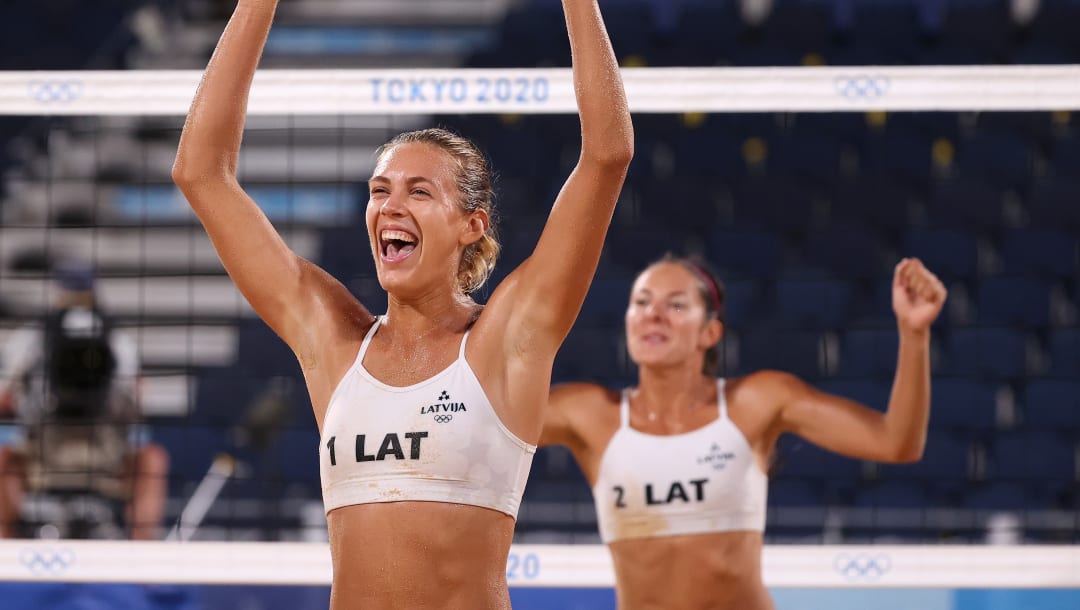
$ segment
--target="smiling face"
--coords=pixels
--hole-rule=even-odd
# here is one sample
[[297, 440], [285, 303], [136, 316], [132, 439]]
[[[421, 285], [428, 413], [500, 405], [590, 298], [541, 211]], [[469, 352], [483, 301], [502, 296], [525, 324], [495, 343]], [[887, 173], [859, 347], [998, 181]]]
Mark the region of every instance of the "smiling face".
[[651, 266], [639, 275], [634, 284], [625, 318], [628, 349], [632, 360], [641, 367], [664, 368], [691, 366], [700, 371], [703, 367], [706, 352], [715, 346], [722, 334], [722, 324], [708, 311], [702, 294], [701, 279], [683, 265], [675, 262], [662, 262]]
[[458, 166], [450, 154], [435, 145], [417, 142], [393, 145], [381, 155], [369, 184], [370, 197], [366, 214], [367, 228], [381, 286], [389, 293], [408, 298], [432, 289], [456, 290], [459, 261], [464, 248], [481, 237], [486, 229], [486, 215], [482, 212], [465, 213], [460, 206], [461, 196], [457, 181]]

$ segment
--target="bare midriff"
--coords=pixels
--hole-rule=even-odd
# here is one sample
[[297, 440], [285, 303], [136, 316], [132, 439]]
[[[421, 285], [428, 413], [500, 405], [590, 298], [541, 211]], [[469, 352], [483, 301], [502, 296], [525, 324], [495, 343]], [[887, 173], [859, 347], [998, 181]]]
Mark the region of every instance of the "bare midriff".
[[442, 610], [502, 610], [510, 608], [506, 577], [506, 563], [514, 528], [514, 519], [501, 512], [473, 506], [432, 502], [395, 502], [348, 506], [330, 511], [328, 522], [334, 574], [330, 610], [385, 610], [411, 608]]
[[740, 531], [713, 534], [680, 536], [618, 541], [610, 545], [618, 582], [617, 592], [618, 610], [773, 610], [774, 606], [762, 581], [761, 570], [762, 535], [758, 532]]

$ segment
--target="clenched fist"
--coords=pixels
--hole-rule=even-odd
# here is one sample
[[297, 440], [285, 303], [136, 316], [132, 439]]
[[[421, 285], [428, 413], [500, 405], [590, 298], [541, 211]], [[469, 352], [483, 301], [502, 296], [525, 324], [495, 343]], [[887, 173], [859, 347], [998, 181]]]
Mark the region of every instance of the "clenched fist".
[[892, 303], [900, 330], [919, 332], [927, 331], [941, 311], [947, 297], [947, 291], [942, 282], [916, 258], [904, 258], [895, 269], [892, 292]]

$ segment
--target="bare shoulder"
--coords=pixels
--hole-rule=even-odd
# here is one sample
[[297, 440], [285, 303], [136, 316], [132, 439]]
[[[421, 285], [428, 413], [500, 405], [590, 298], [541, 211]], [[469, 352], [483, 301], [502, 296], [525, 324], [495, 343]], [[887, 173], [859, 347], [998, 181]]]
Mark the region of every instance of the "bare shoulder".
[[[472, 327], [473, 336], [482, 336], [494, 343], [501, 343], [507, 333], [507, 329], [512, 322], [512, 313], [514, 308], [515, 294], [515, 288], [518, 283], [517, 271], [515, 269], [498, 284], [492, 292]], [[525, 345], [517, 345], [518, 349], [527, 349]], [[527, 265], [527, 259], [521, 266]]]
[[324, 301], [323, 305], [333, 314], [342, 315], [349, 319], [360, 319], [369, 326], [374, 317], [355, 295], [350, 292], [343, 283], [321, 267], [305, 259], [301, 259], [301, 265], [307, 287], [314, 290]]
[[619, 392], [593, 383], [576, 382], [553, 385], [549, 400], [550, 404], [564, 411], [580, 410], [592, 413], [606, 408], [617, 407], [620, 399]]
[[558, 411], [565, 420], [582, 438], [586, 439], [586, 446], [599, 439], [591, 438], [598, 434], [602, 437], [606, 436], [607, 429], [618, 427], [621, 393], [593, 383], [567, 383], [553, 387], [549, 401], [552, 408]]
[[752, 410], [769, 412], [777, 410], [807, 388], [806, 384], [796, 376], [786, 372], [774, 370], [761, 370], [742, 377], [730, 379], [727, 384], [727, 395], [730, 402], [735, 405]]
[[562, 444], [570, 447], [581, 460], [589, 461], [589, 455], [597, 449], [604, 446], [614, 429], [618, 428], [619, 416], [619, 393], [594, 383], [566, 383], [554, 386], [550, 392], [541, 444]]
[[311, 293], [317, 295], [317, 304], [309, 319], [295, 321], [306, 329], [302, 334], [307, 340], [294, 348], [301, 365], [307, 370], [327, 366], [334, 371], [342, 367], [338, 361], [343, 358], [350, 363], [364, 337], [376, 320], [375, 316], [339, 281], [320, 267], [307, 261], [303, 261], [304, 274]]
[[776, 397], [805, 385], [798, 377], [786, 372], [774, 370], [761, 370], [742, 377], [728, 379], [727, 386], [732, 393], [748, 395], [758, 399], [762, 399], [770, 397]]
[[337, 326], [342, 330], [353, 329], [362, 329], [365, 333], [375, 321], [375, 317], [343, 283], [325, 270], [311, 262], [304, 261], [304, 267], [312, 286], [324, 301], [322, 304], [326, 315], [331, 323]]
[[[513, 287], [517, 280], [512, 272], [498, 284], [484, 304], [471, 326], [470, 343], [475, 343], [494, 346], [501, 345], [506, 334], [506, 329], [510, 322], [510, 312], [513, 307]], [[503, 360], [505, 355], [499, 352], [498, 359]]]

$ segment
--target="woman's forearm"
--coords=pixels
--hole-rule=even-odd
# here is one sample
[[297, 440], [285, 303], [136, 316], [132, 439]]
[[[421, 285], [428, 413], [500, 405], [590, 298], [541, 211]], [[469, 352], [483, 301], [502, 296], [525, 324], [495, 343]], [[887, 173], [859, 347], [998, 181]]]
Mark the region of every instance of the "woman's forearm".
[[618, 64], [603, 22], [596, 0], [563, 0], [572, 55], [574, 85], [582, 129], [582, 157], [604, 161], [624, 162], [632, 157], [634, 144], [632, 124]]
[[277, 0], [240, 0], [215, 50], [196, 93], [183, 130], [173, 173], [178, 182], [196, 184], [200, 181], [225, 179], [235, 177], [239, 150], [243, 133], [250, 89], [270, 28], [277, 5]]

